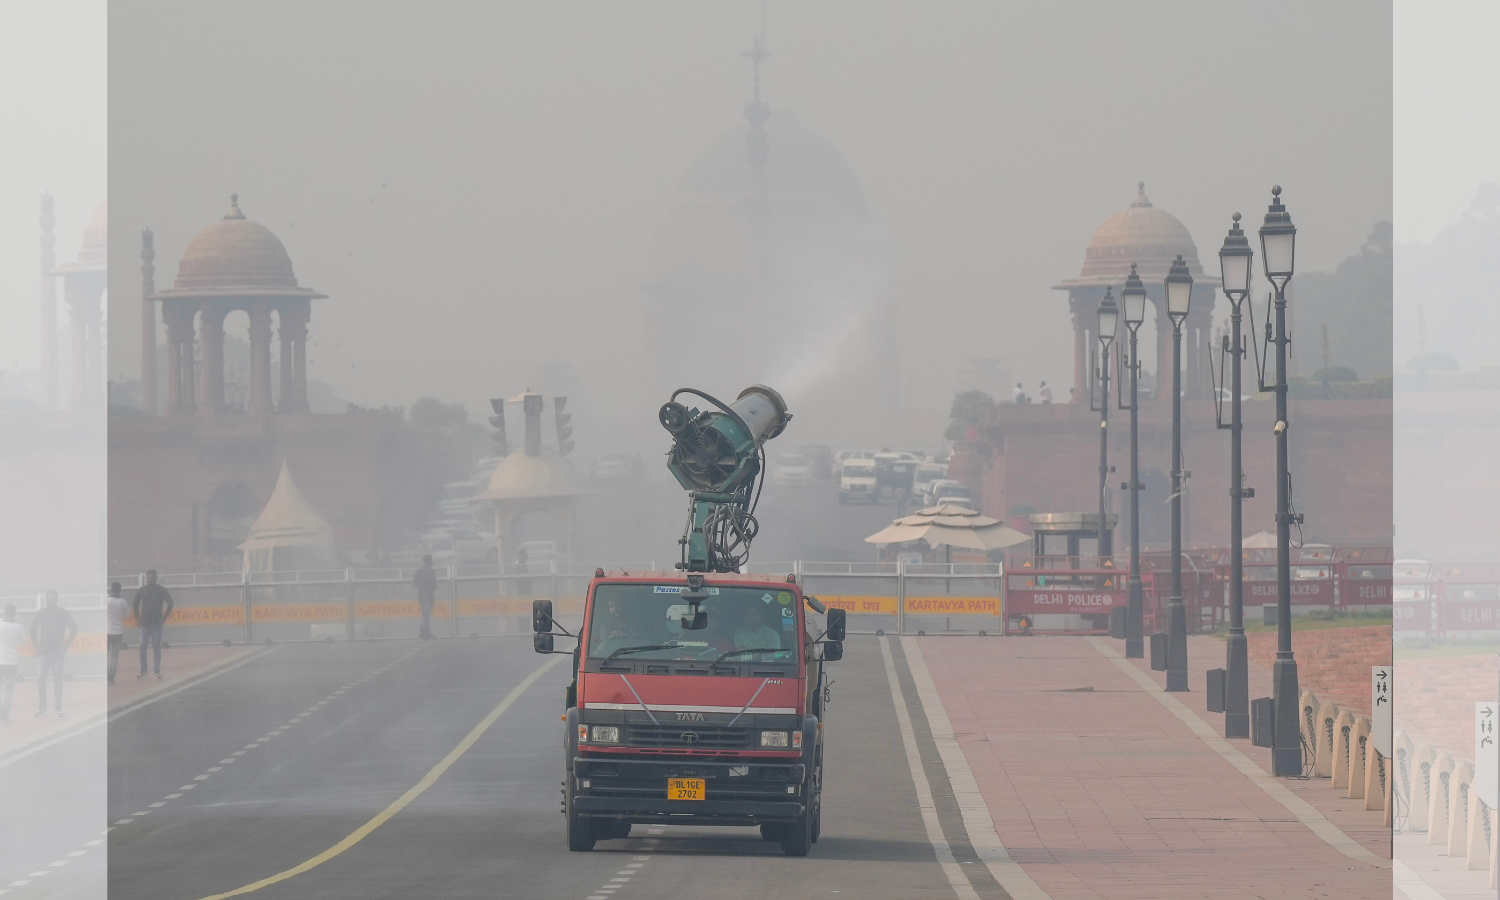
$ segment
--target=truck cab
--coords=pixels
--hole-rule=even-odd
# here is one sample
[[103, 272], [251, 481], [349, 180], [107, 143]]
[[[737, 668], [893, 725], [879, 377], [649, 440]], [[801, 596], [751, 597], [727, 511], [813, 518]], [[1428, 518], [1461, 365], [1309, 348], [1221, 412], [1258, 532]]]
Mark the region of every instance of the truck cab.
[[[805, 856], [820, 834], [826, 680], [823, 664], [842, 658], [844, 611], [826, 610], [791, 578], [758, 575], [658, 573], [606, 576], [601, 569], [589, 584], [565, 703], [563, 809], [570, 851], [590, 851], [597, 841], [628, 837], [632, 824], [759, 825], [763, 839], [778, 842], [787, 855]], [[536, 652], [557, 652], [550, 601], [538, 600], [533, 611]]]

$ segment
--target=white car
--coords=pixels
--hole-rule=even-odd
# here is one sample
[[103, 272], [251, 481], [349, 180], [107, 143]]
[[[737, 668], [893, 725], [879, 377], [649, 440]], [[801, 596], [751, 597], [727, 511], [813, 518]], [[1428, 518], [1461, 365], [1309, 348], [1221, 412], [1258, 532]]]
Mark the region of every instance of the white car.
[[863, 501], [873, 504], [878, 502], [878, 495], [876, 487], [876, 465], [873, 459], [850, 458], [843, 461], [839, 478], [839, 503], [844, 504], [855, 501]]
[[918, 465], [913, 477], [912, 496], [918, 498], [924, 498], [928, 488], [933, 481], [947, 478], [947, 465], [923, 462]]
[[956, 497], [969, 498], [968, 487], [961, 482], [950, 479], [934, 479], [929, 485], [927, 492], [924, 497], [923, 505], [927, 507], [936, 506]]
[[833, 476], [836, 480], [841, 478], [842, 470], [844, 463], [849, 460], [873, 460], [875, 456], [875, 451], [867, 450], [841, 450], [835, 456], [832, 464]]
[[811, 461], [803, 454], [782, 454], [776, 458], [772, 466], [772, 478], [773, 482], [780, 485], [795, 484], [809, 484], [813, 481]]
[[936, 505], [951, 506], [956, 506], [971, 510], [978, 511], [970, 497], [966, 496], [953, 495], [940, 499]]

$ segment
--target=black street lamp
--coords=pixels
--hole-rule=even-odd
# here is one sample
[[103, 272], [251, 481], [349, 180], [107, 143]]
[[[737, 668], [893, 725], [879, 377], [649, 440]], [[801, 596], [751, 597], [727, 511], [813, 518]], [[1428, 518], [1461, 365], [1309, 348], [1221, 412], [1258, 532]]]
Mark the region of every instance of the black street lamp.
[[1248, 495], [1243, 484], [1242, 455], [1241, 362], [1243, 354], [1241, 324], [1242, 303], [1249, 293], [1253, 252], [1240, 225], [1240, 215], [1237, 211], [1220, 252], [1222, 288], [1231, 303], [1231, 334], [1229, 351], [1232, 357], [1231, 398], [1231, 429], [1230, 608], [1230, 619], [1226, 655], [1225, 716], [1224, 733], [1229, 739], [1250, 737], [1247, 644], [1244, 630], [1242, 565], [1243, 561], [1242, 500]]
[[1138, 330], [1144, 320], [1147, 298], [1146, 291], [1133, 263], [1121, 295], [1124, 317], [1129, 336], [1130, 404], [1130, 481], [1122, 486], [1129, 491], [1131, 548], [1125, 633], [1125, 654], [1127, 658], [1143, 658], [1143, 595], [1140, 574], [1140, 492], [1138, 430], [1138, 381], [1140, 365], [1137, 353]]
[[1107, 526], [1106, 511], [1108, 467], [1108, 422], [1110, 371], [1110, 348], [1117, 331], [1119, 314], [1112, 295], [1112, 287], [1108, 287], [1098, 309], [1098, 321], [1097, 338], [1100, 345], [1100, 360], [1099, 377], [1101, 381], [1100, 422], [1100, 456], [1099, 463], [1097, 552], [1100, 558], [1099, 565], [1104, 565], [1107, 558], [1113, 555], [1112, 538]]
[[1183, 257], [1179, 254], [1173, 263], [1165, 280], [1168, 315], [1173, 327], [1172, 398], [1171, 543], [1172, 562], [1171, 591], [1168, 604], [1166, 691], [1177, 692], [1188, 691], [1186, 616], [1182, 587], [1182, 514], [1181, 499], [1183, 484], [1181, 440], [1181, 348], [1182, 326], [1189, 309], [1193, 281]]
[[1276, 440], [1277, 476], [1277, 554], [1278, 652], [1273, 664], [1274, 735], [1272, 753], [1273, 774], [1279, 776], [1300, 776], [1302, 772], [1302, 753], [1300, 740], [1298, 672], [1292, 649], [1291, 616], [1290, 537], [1292, 524], [1301, 524], [1302, 516], [1292, 514], [1290, 506], [1290, 478], [1288, 462], [1287, 346], [1285, 289], [1293, 274], [1296, 230], [1280, 198], [1280, 185], [1272, 188], [1273, 197], [1260, 232], [1265, 274], [1275, 289], [1275, 328], [1273, 340], [1276, 346], [1276, 423], [1273, 430]]

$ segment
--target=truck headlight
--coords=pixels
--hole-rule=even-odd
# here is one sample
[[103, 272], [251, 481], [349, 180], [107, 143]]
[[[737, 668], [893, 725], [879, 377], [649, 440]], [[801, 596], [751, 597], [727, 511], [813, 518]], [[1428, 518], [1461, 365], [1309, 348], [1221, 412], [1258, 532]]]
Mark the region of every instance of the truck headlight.
[[619, 743], [619, 728], [616, 726], [604, 726], [596, 725], [592, 727], [591, 741], [595, 743]]
[[762, 731], [760, 738], [760, 746], [764, 748], [785, 748], [789, 746], [789, 736], [787, 731]]

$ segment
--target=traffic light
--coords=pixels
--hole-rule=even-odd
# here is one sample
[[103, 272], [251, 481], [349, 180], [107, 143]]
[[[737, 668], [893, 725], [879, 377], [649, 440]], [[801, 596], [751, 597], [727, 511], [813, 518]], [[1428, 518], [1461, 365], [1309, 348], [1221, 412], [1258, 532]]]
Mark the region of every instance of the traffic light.
[[569, 439], [573, 431], [572, 427], [568, 424], [571, 419], [571, 414], [564, 412], [567, 401], [566, 397], [559, 396], [554, 398], [554, 407], [556, 430], [558, 442], [558, 450], [561, 455], [567, 455], [574, 448], [574, 442]]
[[505, 399], [490, 399], [491, 405], [495, 415], [489, 417], [489, 422], [495, 430], [491, 435], [497, 446], [497, 456], [507, 456], [510, 451], [505, 425], [504, 411]]

